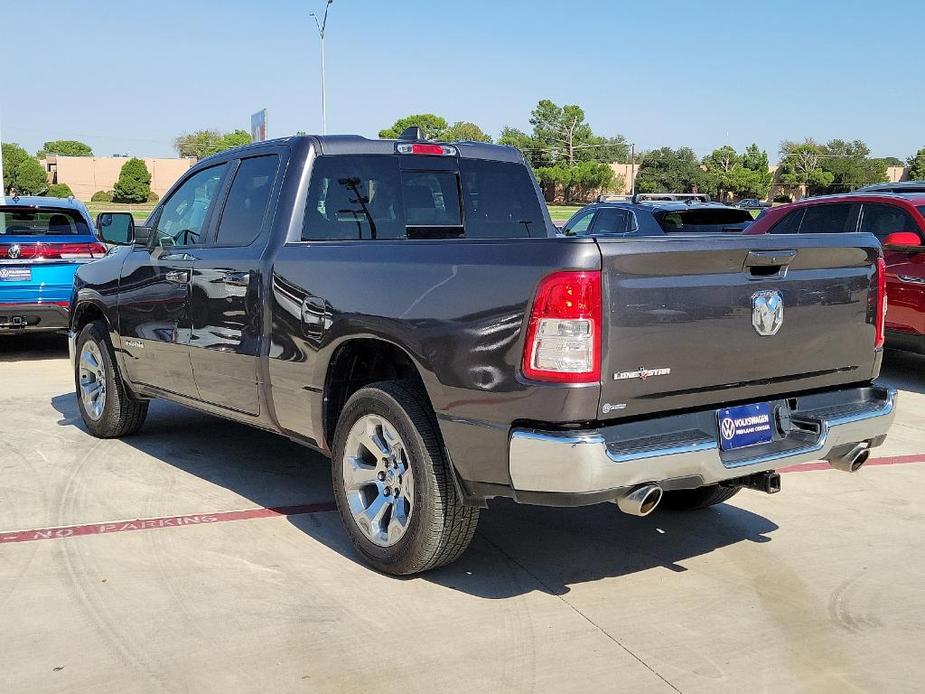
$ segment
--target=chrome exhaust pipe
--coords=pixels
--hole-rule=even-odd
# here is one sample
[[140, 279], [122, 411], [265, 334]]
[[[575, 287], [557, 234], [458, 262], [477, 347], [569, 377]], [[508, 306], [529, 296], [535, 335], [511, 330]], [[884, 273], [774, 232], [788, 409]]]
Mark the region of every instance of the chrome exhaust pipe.
[[660, 486], [653, 484], [643, 484], [617, 497], [615, 501], [621, 511], [628, 514], [638, 516], [645, 516], [652, 512], [658, 505], [662, 499], [663, 493]]
[[866, 443], [855, 446], [844, 455], [828, 459], [829, 464], [835, 469], [846, 472], [853, 473], [858, 471], [866, 462], [870, 455], [870, 449]]

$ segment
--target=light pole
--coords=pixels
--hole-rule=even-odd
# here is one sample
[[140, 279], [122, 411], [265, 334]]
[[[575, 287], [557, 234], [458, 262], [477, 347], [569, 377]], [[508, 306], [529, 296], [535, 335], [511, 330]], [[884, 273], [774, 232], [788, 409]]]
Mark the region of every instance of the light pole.
[[[2, 132], [0, 132], [0, 199], [5, 195], [5, 187], [3, 181], [3, 174], [2, 151]], [[2, 113], [0, 113], [0, 121], [2, 120]], [[2, 126], [2, 121], [0, 124]]]
[[326, 101], [325, 78], [325, 61], [324, 40], [329, 7], [333, 2], [333, 0], [326, 0], [323, 17], [320, 21], [316, 13], [312, 12], [309, 14], [315, 21], [320, 37], [321, 67], [321, 94], [322, 116], [322, 135], [326, 134]]

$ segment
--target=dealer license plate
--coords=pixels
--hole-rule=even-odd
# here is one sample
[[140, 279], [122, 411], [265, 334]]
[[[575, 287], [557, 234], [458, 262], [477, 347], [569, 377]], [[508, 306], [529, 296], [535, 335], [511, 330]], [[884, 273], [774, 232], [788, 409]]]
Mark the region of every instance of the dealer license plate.
[[0, 267], [0, 281], [31, 281], [31, 268], [27, 267]]
[[770, 403], [758, 403], [717, 410], [717, 418], [720, 446], [722, 450], [731, 450], [766, 443], [772, 441], [772, 415]]

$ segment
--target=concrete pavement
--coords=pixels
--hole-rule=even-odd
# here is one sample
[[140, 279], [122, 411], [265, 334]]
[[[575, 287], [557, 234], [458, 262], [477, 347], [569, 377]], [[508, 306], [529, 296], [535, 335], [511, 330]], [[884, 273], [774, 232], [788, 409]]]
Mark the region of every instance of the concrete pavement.
[[455, 691], [908, 692], [925, 690], [925, 538], [925, 461], [925, 423], [925, 358], [889, 354], [885, 377], [903, 389], [894, 433], [874, 456], [888, 464], [868, 466], [856, 476], [827, 470], [787, 473], [779, 496], [742, 492], [726, 505], [692, 515], [658, 512], [644, 519], [622, 516], [612, 504], [579, 509], [544, 509], [497, 501], [485, 512], [472, 549], [455, 565], [415, 578], [394, 580], [360, 564], [331, 509], [330, 476], [323, 458], [275, 436], [157, 401], [141, 434], [121, 441], [97, 441], [81, 427], [62, 338], [4, 338], [0, 347], [0, 692], [424, 692]]

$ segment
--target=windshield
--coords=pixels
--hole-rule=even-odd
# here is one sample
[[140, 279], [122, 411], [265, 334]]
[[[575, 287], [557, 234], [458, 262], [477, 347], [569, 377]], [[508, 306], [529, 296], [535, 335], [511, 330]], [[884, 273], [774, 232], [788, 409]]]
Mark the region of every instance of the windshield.
[[753, 221], [752, 215], [748, 211], [732, 208], [706, 208], [702, 209], [691, 209], [666, 212], [658, 217], [659, 224], [665, 232], [734, 232], [741, 231]]
[[0, 236], [58, 236], [87, 235], [91, 233], [86, 223], [80, 216], [71, 210], [56, 208], [39, 208], [6, 207], [0, 209]]

